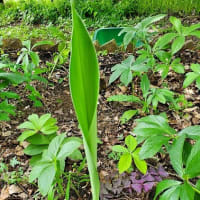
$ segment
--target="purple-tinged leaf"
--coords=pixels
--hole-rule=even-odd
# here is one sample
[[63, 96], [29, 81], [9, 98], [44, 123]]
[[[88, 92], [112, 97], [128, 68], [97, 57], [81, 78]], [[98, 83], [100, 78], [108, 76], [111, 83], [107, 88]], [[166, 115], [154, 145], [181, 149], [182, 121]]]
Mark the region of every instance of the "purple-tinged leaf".
[[146, 183], [143, 185], [145, 193], [146, 192], [148, 192], [152, 189], [156, 182], [150, 182]]
[[168, 177], [169, 174], [165, 171], [163, 167], [160, 165], [158, 169], [158, 174], [162, 177]]
[[152, 175], [148, 174], [145, 175], [141, 178], [146, 182], [150, 182], [155, 181], [155, 179]]
[[156, 170], [154, 168], [150, 168], [148, 171], [149, 174], [154, 175], [158, 175], [158, 171], [157, 173]]
[[131, 188], [134, 189], [137, 193], [141, 193], [142, 191], [143, 185], [141, 184], [131, 184]]
[[161, 180], [163, 179], [159, 176], [154, 176], [154, 177], [156, 181], [157, 182], [163, 181]]

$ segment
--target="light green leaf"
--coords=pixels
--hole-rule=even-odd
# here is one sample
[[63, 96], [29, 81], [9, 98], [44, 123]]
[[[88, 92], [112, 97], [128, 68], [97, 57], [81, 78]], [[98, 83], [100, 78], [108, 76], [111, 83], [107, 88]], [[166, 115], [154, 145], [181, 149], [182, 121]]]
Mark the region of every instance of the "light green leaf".
[[185, 42], [185, 37], [184, 36], [180, 36], [176, 38], [172, 44], [172, 49], [171, 47], [172, 54], [174, 54], [180, 50], [183, 46]]
[[37, 66], [39, 65], [40, 60], [38, 54], [36, 52], [32, 52], [31, 50], [30, 55], [30, 56], [34, 65]]
[[110, 101], [125, 102], [123, 101], [128, 102], [141, 102], [141, 101], [138, 97], [131, 95], [114, 95], [110, 97], [106, 100]]
[[118, 165], [119, 172], [120, 174], [126, 171], [127, 169], [128, 171], [128, 169], [131, 165], [132, 161], [132, 157], [130, 153], [127, 153], [123, 154], [120, 158]]
[[141, 150], [141, 148], [137, 148], [133, 153], [132, 155], [134, 160], [134, 162], [136, 166], [141, 173], [146, 174], [147, 170], [147, 164], [144, 160], [140, 159], [139, 154]]
[[131, 152], [135, 149], [137, 145], [137, 141], [136, 140], [132, 135], [128, 135], [125, 139], [125, 143], [127, 146], [129, 151]]
[[176, 18], [176, 17], [171, 16], [170, 18], [170, 22], [171, 22], [178, 33], [181, 34], [182, 30], [182, 27], [181, 20]]
[[189, 86], [195, 79], [197, 79], [198, 76], [199, 78], [199, 74], [198, 74], [194, 72], [190, 72], [186, 74], [186, 78], [183, 83], [183, 88], [185, 88]]
[[115, 145], [112, 147], [112, 151], [114, 151], [120, 153], [128, 153], [128, 149], [120, 145]]
[[54, 45], [54, 42], [53, 41], [43, 40], [44, 41], [40, 41], [34, 44], [32, 48], [33, 49], [38, 46], [45, 45], [52, 45], [50, 46]]
[[144, 98], [145, 96], [145, 99], [149, 91], [150, 86], [150, 82], [148, 78], [147, 74], [144, 74], [141, 78], [141, 86], [140, 86], [142, 90]]
[[65, 159], [67, 157], [80, 147], [81, 143], [75, 140], [74, 141], [70, 141], [62, 145], [62, 146], [57, 156], [57, 159]]
[[30, 129], [34, 130], [36, 128], [33, 123], [32, 123], [28, 121], [25, 122], [21, 124], [16, 128], [21, 129]]
[[72, 99], [73, 104], [83, 135], [83, 140], [88, 166], [90, 177], [91, 184], [92, 188], [93, 200], [99, 200], [99, 194], [100, 186], [97, 169], [97, 111], [97, 104], [99, 89], [99, 69], [96, 55], [94, 46], [90, 37], [83, 23], [74, 6], [74, 1], [71, 1], [72, 7], [73, 28], [71, 45], [72, 47], [71, 51], [70, 70], [70, 88]]
[[187, 134], [187, 136], [192, 138], [193, 140], [193, 137], [200, 137], [200, 125], [194, 125], [196, 126], [191, 126], [184, 129], [179, 132], [178, 135], [182, 135]]
[[26, 131], [25, 131], [19, 136], [17, 140], [20, 142], [22, 142], [29, 137], [30, 137], [37, 133], [37, 131], [32, 130], [28, 130]]
[[162, 146], [167, 144], [170, 139], [170, 137], [168, 137], [161, 135], [154, 135], [156, 136], [152, 136], [147, 139], [142, 146], [142, 147], [139, 154], [140, 155], [140, 159], [145, 159], [153, 157], [161, 148]]
[[53, 183], [54, 178], [56, 173], [54, 166], [50, 165], [52, 166], [49, 166], [42, 170], [42, 171], [38, 179], [38, 184], [40, 193], [44, 196], [46, 196], [50, 189]]
[[32, 156], [40, 154], [49, 147], [47, 146], [49, 145], [34, 145], [30, 144], [27, 148], [24, 149], [24, 153], [28, 155]]
[[136, 110], [127, 110], [129, 111], [125, 111], [121, 117], [120, 120], [122, 124], [126, 123], [128, 121], [139, 112]]

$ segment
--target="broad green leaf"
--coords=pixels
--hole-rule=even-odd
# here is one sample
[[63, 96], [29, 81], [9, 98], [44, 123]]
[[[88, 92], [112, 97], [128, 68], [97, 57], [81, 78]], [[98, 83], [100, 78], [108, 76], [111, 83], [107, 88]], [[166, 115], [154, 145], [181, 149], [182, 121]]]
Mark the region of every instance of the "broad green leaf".
[[150, 86], [150, 82], [148, 78], [147, 74], [144, 74], [141, 78], [141, 86], [140, 86], [142, 90], [144, 98], [145, 96], [145, 99], [149, 91]]
[[36, 179], [38, 178], [43, 169], [44, 169], [51, 165], [50, 163], [46, 162], [42, 162], [33, 167], [31, 172], [29, 176], [29, 182], [31, 183]]
[[140, 159], [139, 154], [141, 150], [141, 148], [137, 148], [132, 154], [134, 161], [135, 164], [137, 168], [141, 173], [146, 174], [147, 170], [147, 164], [144, 160]]
[[50, 142], [50, 140], [48, 139], [49, 138], [41, 134], [36, 134], [32, 136], [31, 136], [26, 139], [29, 143], [36, 145], [43, 145], [51, 143]]
[[199, 73], [200, 73], [200, 65], [198, 64], [191, 64], [191, 68], [194, 72]]
[[35, 128], [34, 124], [28, 121], [25, 122], [21, 124], [16, 128], [20, 129], [30, 129], [35, 130]]
[[31, 51], [30, 54], [30, 56], [34, 65], [37, 66], [38, 66], [40, 61], [39, 57], [37, 53]]
[[183, 162], [182, 158], [183, 154], [183, 148], [185, 140], [185, 135], [183, 135], [181, 136], [174, 140], [174, 141], [169, 150], [170, 160], [171, 163], [174, 169], [180, 177], [182, 177], [184, 172], [183, 169]]
[[40, 41], [34, 44], [32, 48], [33, 49], [38, 46], [45, 45], [52, 45], [50, 46], [54, 45], [54, 42], [45, 40], [44, 41]]
[[172, 135], [176, 134], [176, 131], [168, 125], [167, 121], [164, 117], [157, 115], [149, 115], [149, 116], [141, 118], [142, 119], [137, 120], [138, 124], [137, 125], [133, 131], [133, 133], [134, 133], [138, 136], [146, 137], [147, 138], [154, 135], [163, 135], [167, 134], [168, 135]]
[[40, 193], [44, 196], [46, 196], [50, 189], [53, 183], [54, 178], [56, 173], [54, 166], [50, 165], [52, 166], [49, 166], [42, 170], [42, 171], [38, 179], [38, 184]]
[[64, 132], [63, 134], [60, 135], [55, 137], [51, 142], [48, 147], [48, 154], [52, 156], [56, 156], [58, 152], [61, 147], [62, 142], [63, 143], [65, 136]]
[[180, 50], [183, 46], [185, 42], [185, 37], [184, 36], [180, 36], [176, 38], [172, 44], [172, 49], [171, 47], [172, 54], [174, 54]]
[[123, 101], [128, 102], [141, 102], [141, 101], [138, 97], [131, 95], [114, 95], [110, 97], [106, 100], [110, 101], [125, 102]]
[[[49, 114], [44, 114], [46, 115], [42, 115], [39, 119], [39, 121], [40, 127], [44, 126], [47, 121], [51, 118], [51, 115]], [[47, 125], [48, 125], [48, 124], [47, 123]]]
[[24, 153], [28, 155], [32, 156], [40, 154], [45, 150], [47, 149], [48, 145], [34, 145], [30, 144], [27, 148], [24, 149]]
[[38, 130], [40, 129], [39, 122], [39, 118], [37, 114], [33, 114], [28, 116], [28, 120], [34, 125], [35, 129], [39, 129]]
[[168, 33], [158, 39], [154, 46], [154, 49], [158, 49], [156, 48], [161, 49], [164, 47], [176, 37], [178, 35], [175, 33]]
[[171, 22], [178, 33], [181, 34], [182, 30], [182, 27], [181, 20], [176, 18], [176, 17], [171, 16], [170, 18], [170, 22]]
[[156, 199], [158, 196], [160, 194], [167, 189], [171, 187], [180, 185], [181, 183], [180, 181], [172, 180], [164, 180], [160, 182], [157, 184], [156, 191], [156, 193], [153, 200], [157, 200]]
[[185, 181], [183, 185], [181, 185], [180, 198], [182, 200], [194, 200], [194, 191], [190, 185], [186, 182]]
[[[200, 178], [196, 183], [195, 188], [196, 186], [196, 190], [197, 188], [200, 192]], [[195, 195], [194, 200], [199, 200], [200, 198], [200, 194], [196, 192]]]
[[199, 90], [200, 90], [200, 75], [196, 80], [196, 85]]
[[120, 145], [115, 145], [112, 147], [112, 151], [113, 151], [121, 153], [128, 153], [128, 149]]
[[142, 146], [139, 154], [140, 155], [140, 159], [145, 159], [153, 157], [161, 148], [163, 145], [167, 144], [170, 139], [171, 138], [161, 135], [154, 135], [156, 136], [152, 136], [147, 139]]
[[[180, 189], [181, 191], [180, 186], [174, 186], [172, 187], [166, 191], [160, 196], [159, 200], [170, 200], [168, 199], [173, 200], [175, 200], [171, 198], [174, 198], [174, 194], [176, 199], [177, 195], [176, 197], [177, 193], [180, 194]], [[177, 199], [179, 200], [179, 198]]]
[[200, 75], [194, 72], [190, 72], [186, 74], [186, 78], [183, 83], [183, 88], [185, 88], [189, 86], [193, 81], [196, 81], [194, 80], [198, 78], [197, 77]]
[[21, 97], [19, 95], [13, 92], [1, 92], [0, 90], [0, 98], [4, 98], [2, 99], [9, 98], [18, 99]]
[[132, 135], [128, 135], [125, 139], [125, 143], [128, 148], [129, 151], [131, 152], [135, 149], [137, 145], [137, 141], [136, 140]]
[[91, 39], [82, 21], [75, 8], [74, 1], [71, 1], [72, 7], [72, 14], [73, 26], [71, 46], [70, 74], [70, 88], [72, 100], [74, 107], [83, 135], [83, 140], [88, 166], [90, 177], [91, 184], [92, 188], [93, 200], [99, 200], [99, 194], [100, 186], [97, 169], [97, 108], [97, 104], [99, 89], [99, 70], [98, 63], [94, 47]]
[[70, 159], [73, 160], [83, 160], [83, 157], [80, 151], [81, 150], [76, 149], [78, 150], [76, 150], [71, 154], [69, 156]]
[[0, 81], [1, 79], [10, 81], [10, 82], [18, 84], [23, 82], [27, 79], [25, 77], [19, 74], [15, 73], [9, 73], [3, 72], [5, 73], [0, 73]]
[[127, 110], [129, 111], [125, 111], [121, 117], [120, 120], [122, 124], [126, 123], [128, 121], [139, 112], [136, 110]]
[[191, 178], [193, 178], [199, 175], [200, 175], [200, 140], [198, 140], [193, 147], [191, 151], [186, 164], [186, 168], [185, 173]]
[[192, 138], [193, 139], [195, 137], [200, 137], [200, 125], [197, 125], [193, 126], [187, 127], [179, 132], [178, 135], [182, 135], [186, 134], [187, 136]]
[[71, 154], [80, 147], [81, 143], [75, 140], [74, 141], [70, 141], [62, 145], [62, 146], [57, 156], [57, 159], [64, 159]]
[[27, 130], [23, 132], [22, 133], [18, 138], [17, 140], [20, 142], [22, 142], [29, 137], [30, 137], [36, 134], [38, 132], [34, 130]]
[[129, 168], [131, 165], [132, 161], [132, 157], [130, 153], [126, 153], [124, 154], [120, 157], [120, 159], [118, 165], [119, 172], [120, 174], [124, 172], [129, 169]]

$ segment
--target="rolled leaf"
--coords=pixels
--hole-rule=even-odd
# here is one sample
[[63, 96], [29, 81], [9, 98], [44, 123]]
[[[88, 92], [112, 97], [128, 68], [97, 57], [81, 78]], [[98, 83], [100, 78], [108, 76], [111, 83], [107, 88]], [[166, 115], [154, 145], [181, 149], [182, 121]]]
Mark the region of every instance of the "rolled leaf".
[[93, 196], [93, 200], [99, 200], [99, 189], [100, 187], [98, 174], [97, 169], [97, 108], [97, 104], [99, 89], [99, 70], [98, 63], [95, 50], [93, 44], [89, 35], [82, 21], [75, 8], [73, 0], [72, 2], [71, 0], [72, 10], [73, 28], [71, 45], [71, 49], [70, 72], [70, 87], [71, 95], [74, 107], [83, 135], [83, 139], [86, 156], [87, 159]]

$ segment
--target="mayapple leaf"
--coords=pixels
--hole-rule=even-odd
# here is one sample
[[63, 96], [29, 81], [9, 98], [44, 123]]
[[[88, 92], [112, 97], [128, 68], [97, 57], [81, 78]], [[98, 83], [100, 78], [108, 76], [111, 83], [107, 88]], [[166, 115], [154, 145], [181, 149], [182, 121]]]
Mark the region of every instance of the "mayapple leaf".
[[75, 8], [75, 2], [71, 0], [72, 14], [73, 26], [71, 46], [70, 72], [70, 88], [72, 100], [77, 118], [80, 125], [83, 136], [83, 140], [88, 166], [90, 177], [91, 184], [92, 188], [93, 200], [98, 200], [99, 198], [100, 185], [99, 180], [97, 169], [97, 108], [97, 104], [99, 89], [99, 68], [95, 50], [94, 46], [85, 26], [77, 12]]

